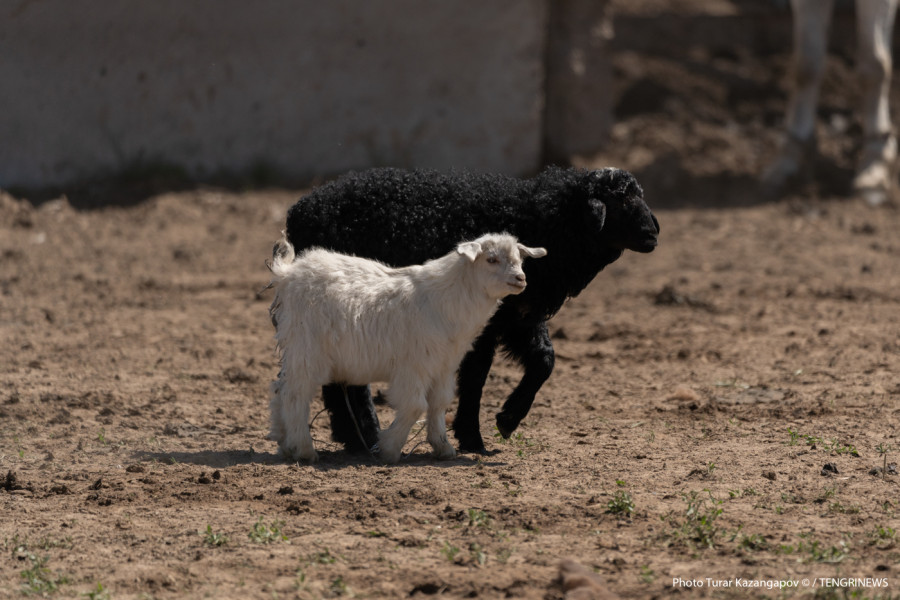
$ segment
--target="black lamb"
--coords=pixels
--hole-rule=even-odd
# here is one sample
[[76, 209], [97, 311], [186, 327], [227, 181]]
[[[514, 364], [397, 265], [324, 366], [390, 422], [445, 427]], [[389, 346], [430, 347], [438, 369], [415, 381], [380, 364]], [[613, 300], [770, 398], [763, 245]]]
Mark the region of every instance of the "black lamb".
[[[498, 345], [524, 368], [524, 375], [495, 418], [502, 437], [509, 437], [528, 413], [538, 391], [553, 371], [555, 356], [546, 323], [570, 297], [578, 295], [602, 269], [620, 257], [625, 250], [649, 253], [657, 246], [659, 223], [644, 201], [642, 189], [631, 173], [615, 168], [591, 170], [550, 167], [530, 180], [499, 175], [381, 168], [349, 173], [308, 193], [287, 211], [286, 235], [297, 250], [316, 246], [373, 259], [395, 266], [414, 265], [445, 254], [461, 241], [490, 232], [509, 232], [524, 244], [547, 248], [547, 258], [525, 264], [528, 285], [524, 293], [506, 298], [461, 364], [458, 376], [459, 404], [453, 427], [460, 451], [487, 454], [479, 428], [480, 397]], [[368, 387], [344, 387], [337, 382], [323, 388], [323, 399], [330, 414], [333, 439], [352, 451], [366, 451], [377, 441], [378, 422]]]

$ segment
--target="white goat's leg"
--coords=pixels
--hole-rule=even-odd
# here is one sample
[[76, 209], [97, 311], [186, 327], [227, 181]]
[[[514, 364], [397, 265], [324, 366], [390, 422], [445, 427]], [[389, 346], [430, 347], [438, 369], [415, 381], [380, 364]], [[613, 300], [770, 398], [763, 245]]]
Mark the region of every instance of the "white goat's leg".
[[282, 408], [282, 388], [284, 384], [283, 376], [284, 372], [280, 370], [277, 379], [270, 384], [270, 432], [267, 439], [278, 442], [280, 446], [284, 442], [285, 436], [285, 426]]
[[893, 185], [894, 164], [897, 157], [897, 143], [893, 132], [889, 107], [889, 98], [892, 67], [891, 39], [898, 0], [857, 0], [858, 54], [858, 69], [862, 86], [862, 116], [864, 140], [857, 173], [854, 182], [854, 189], [865, 196], [870, 203], [879, 204], [885, 201]]
[[[319, 386], [314, 382], [310, 382], [307, 378], [286, 372], [279, 390], [281, 414], [285, 434], [283, 440], [280, 444], [281, 450], [285, 457], [292, 460], [305, 460], [315, 462], [319, 459], [314, 447], [309, 426], [310, 412], [310, 404], [315, 391]], [[273, 398], [272, 404], [275, 409], [277, 400]], [[275, 418], [273, 414], [273, 425]]]
[[379, 435], [379, 455], [385, 462], [394, 463], [398, 461], [402, 453], [402, 449], [408, 438], [410, 431], [420, 416], [427, 408], [424, 386], [417, 382], [401, 380], [392, 381], [386, 394], [389, 404], [395, 409], [395, 419], [388, 428], [381, 431]]
[[827, 49], [827, 36], [834, 0], [792, 0], [793, 22], [793, 77], [790, 96], [785, 118], [785, 135], [775, 160], [768, 166], [763, 174], [763, 182], [773, 188], [780, 188], [799, 175], [809, 167], [815, 152], [815, 119], [821, 81], [825, 68]]
[[428, 395], [427, 422], [427, 439], [434, 451], [435, 456], [440, 459], [456, 457], [456, 450], [447, 438], [446, 423], [446, 411], [452, 403], [455, 390], [455, 378], [452, 374], [446, 377], [439, 378], [434, 381]]

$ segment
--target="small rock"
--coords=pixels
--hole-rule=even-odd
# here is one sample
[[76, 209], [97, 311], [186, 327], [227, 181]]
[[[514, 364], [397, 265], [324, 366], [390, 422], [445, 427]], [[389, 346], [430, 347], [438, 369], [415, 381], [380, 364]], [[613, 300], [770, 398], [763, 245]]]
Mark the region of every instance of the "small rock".
[[770, 481], [775, 481], [777, 477], [776, 473], [773, 471], [766, 471], [768, 472], [763, 472], [762, 476], [767, 479], [772, 480]]

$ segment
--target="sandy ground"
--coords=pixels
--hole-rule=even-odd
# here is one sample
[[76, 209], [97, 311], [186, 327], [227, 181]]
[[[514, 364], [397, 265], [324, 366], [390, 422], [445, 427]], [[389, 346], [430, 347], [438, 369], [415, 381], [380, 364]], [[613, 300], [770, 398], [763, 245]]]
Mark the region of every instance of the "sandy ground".
[[[96, 207], [77, 193], [50, 200], [0, 194], [0, 597], [183, 598], [461, 598], [668, 597], [897, 597], [900, 579], [898, 463], [900, 408], [900, 212], [840, 195], [852, 172], [854, 123], [842, 82], [853, 77], [845, 60], [834, 58], [823, 98], [822, 154], [815, 179], [780, 201], [761, 196], [753, 178], [775, 148], [786, 55], [685, 47], [666, 56], [619, 42], [616, 59], [617, 95], [655, 100], [621, 105], [612, 148], [579, 164], [624, 166], [636, 172], [661, 223], [660, 248], [650, 255], [625, 254], [551, 321], [558, 366], [523, 425], [508, 442], [491, 436], [494, 415], [520, 374], [499, 358], [487, 385], [481, 425], [494, 456], [434, 461], [420, 431], [399, 466], [346, 454], [330, 442], [326, 416], [318, 415], [312, 428], [323, 460], [315, 466], [284, 463], [266, 438], [268, 386], [277, 373], [268, 307], [266, 259], [299, 190], [113, 190], [121, 202]], [[710, 56], [715, 69], [697, 68], [697, 56]], [[564, 588], [581, 580], [585, 597]], [[784, 590], [740, 586], [786, 584]]]

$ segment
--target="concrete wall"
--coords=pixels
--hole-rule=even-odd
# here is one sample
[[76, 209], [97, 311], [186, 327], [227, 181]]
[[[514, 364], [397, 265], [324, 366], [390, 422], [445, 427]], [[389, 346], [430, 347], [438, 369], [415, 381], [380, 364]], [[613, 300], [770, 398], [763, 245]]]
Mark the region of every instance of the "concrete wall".
[[29, 2], [0, 2], [0, 187], [58, 185], [142, 165], [174, 164], [201, 178], [221, 170], [241, 172], [261, 163], [296, 177], [333, 174], [352, 168], [387, 165], [470, 168], [521, 174], [538, 168], [541, 158], [545, 40], [548, 20], [546, 0], [155, 0], [33, 0]]
[[544, 158], [554, 162], [565, 162], [574, 154], [585, 154], [597, 151], [605, 144], [613, 126], [613, 80], [608, 43], [613, 35], [607, 14], [608, 0], [550, 0], [549, 7], [547, 47], [545, 61], [545, 108], [543, 128]]

